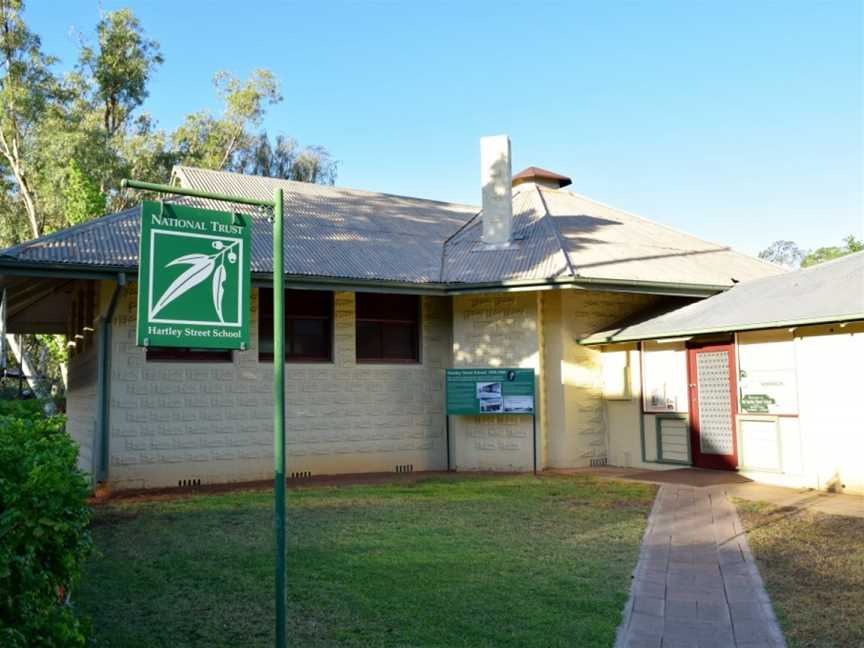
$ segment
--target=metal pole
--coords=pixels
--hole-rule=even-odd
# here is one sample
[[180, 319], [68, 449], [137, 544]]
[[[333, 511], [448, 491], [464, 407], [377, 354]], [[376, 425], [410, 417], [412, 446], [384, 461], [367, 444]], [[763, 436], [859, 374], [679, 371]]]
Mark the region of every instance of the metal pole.
[[275, 495], [275, 533], [276, 555], [275, 593], [276, 621], [276, 648], [286, 648], [286, 612], [287, 604], [286, 581], [286, 520], [285, 499], [286, 495], [285, 460], [285, 392], [284, 388], [285, 366], [284, 339], [284, 277], [283, 254], [283, 189], [275, 189], [274, 194], [273, 252], [273, 314], [274, 336], [274, 419]]
[[451, 452], [450, 429], [450, 416], [445, 414], [445, 428], [446, 450], [446, 466], [447, 472], [451, 472]]
[[532, 416], [532, 444], [533, 450], [532, 454], [533, 464], [533, 472], [536, 476], [537, 472], [537, 437], [536, 416], [535, 412]]
[[168, 193], [178, 195], [194, 197], [238, 204], [243, 204], [257, 206], [274, 206], [273, 202], [269, 201], [239, 196], [185, 188], [177, 186], [167, 185], [125, 179], [121, 181], [121, 188], [130, 188], [161, 193]]

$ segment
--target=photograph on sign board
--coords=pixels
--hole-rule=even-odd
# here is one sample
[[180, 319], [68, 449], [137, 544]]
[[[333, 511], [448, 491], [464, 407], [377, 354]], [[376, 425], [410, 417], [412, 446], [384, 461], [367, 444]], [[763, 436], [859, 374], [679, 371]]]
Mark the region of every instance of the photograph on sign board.
[[494, 397], [500, 397], [502, 393], [502, 386], [500, 382], [478, 382], [476, 385], [476, 394], [478, 399]]
[[503, 409], [503, 399], [500, 397], [493, 397], [487, 398], [482, 398], [479, 402], [480, 412], [485, 413], [501, 412]]
[[534, 405], [533, 400], [533, 396], [529, 395], [510, 395], [503, 398], [503, 408], [504, 412], [513, 413], [533, 413]]

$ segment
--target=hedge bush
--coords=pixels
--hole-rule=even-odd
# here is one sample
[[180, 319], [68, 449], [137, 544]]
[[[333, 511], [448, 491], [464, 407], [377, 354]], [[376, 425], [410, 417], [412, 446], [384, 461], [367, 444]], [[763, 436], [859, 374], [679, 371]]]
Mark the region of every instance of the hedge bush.
[[16, 418], [31, 420], [40, 420], [45, 419], [45, 412], [46, 402], [35, 399], [24, 400], [16, 399], [0, 399], [0, 416], [10, 416]]
[[27, 418], [0, 416], [0, 646], [12, 648], [35, 646], [57, 647], [82, 646], [86, 643], [84, 630], [71, 605], [68, 594], [79, 578], [81, 563], [90, 551], [89, 512], [86, 500], [90, 491], [87, 479], [77, 468], [77, 446], [64, 430], [64, 418], [37, 416], [32, 406], [25, 406], [18, 414]]

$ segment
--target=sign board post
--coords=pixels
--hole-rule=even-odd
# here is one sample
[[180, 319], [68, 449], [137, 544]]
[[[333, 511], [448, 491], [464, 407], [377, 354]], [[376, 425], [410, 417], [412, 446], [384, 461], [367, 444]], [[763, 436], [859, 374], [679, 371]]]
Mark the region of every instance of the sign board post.
[[450, 449], [449, 416], [454, 415], [530, 415], [532, 419], [532, 461], [535, 474], [537, 470], [537, 454], [535, 392], [535, 378], [534, 369], [526, 368], [451, 368], [446, 370], [446, 403], [447, 427], [446, 431], [448, 471], [450, 463]]
[[[167, 346], [246, 349], [248, 345], [250, 287], [251, 226], [244, 226], [240, 232], [233, 230], [241, 216], [180, 206], [145, 202], [142, 209], [141, 254], [139, 261], [138, 343], [145, 346]], [[272, 201], [123, 179], [121, 187], [269, 208], [273, 210], [274, 354], [274, 490], [275, 578], [275, 648], [287, 648], [287, 593], [285, 507], [285, 426], [284, 359], [284, 330], [283, 189], [275, 189]], [[178, 243], [161, 235], [192, 239], [197, 234], [201, 241]], [[167, 232], [153, 238], [154, 224], [159, 228], [168, 228]], [[181, 265], [180, 271], [165, 272]], [[142, 295], [141, 286], [146, 283], [147, 288]], [[166, 224], [166, 217], [177, 221]], [[230, 268], [237, 264], [233, 275]], [[150, 264], [145, 272], [144, 263]]]
[[229, 213], [147, 201], [141, 207], [141, 231], [139, 263], [137, 341], [140, 346], [228, 349], [245, 349], [249, 344], [250, 284], [250, 228], [245, 217]]

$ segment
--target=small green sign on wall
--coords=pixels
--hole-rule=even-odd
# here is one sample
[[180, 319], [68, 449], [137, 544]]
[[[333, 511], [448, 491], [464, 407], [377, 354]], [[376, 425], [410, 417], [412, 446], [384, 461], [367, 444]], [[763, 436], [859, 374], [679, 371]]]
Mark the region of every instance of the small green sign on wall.
[[137, 343], [141, 346], [228, 349], [245, 349], [249, 344], [250, 281], [250, 221], [245, 217], [224, 212], [146, 201], [142, 204], [139, 267]]
[[466, 369], [446, 369], [446, 398], [448, 415], [467, 415], [524, 414], [533, 415], [535, 411], [534, 397], [535, 393], [534, 378], [534, 370], [523, 368], [466, 368]]

